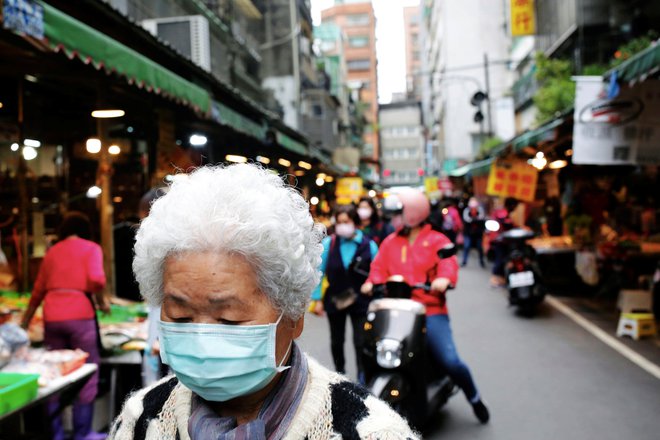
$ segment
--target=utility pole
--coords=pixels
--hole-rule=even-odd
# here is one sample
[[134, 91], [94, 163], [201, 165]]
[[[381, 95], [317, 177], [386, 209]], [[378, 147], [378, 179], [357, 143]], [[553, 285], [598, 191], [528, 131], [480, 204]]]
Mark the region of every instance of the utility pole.
[[102, 146], [101, 148], [98, 169], [98, 178], [101, 191], [99, 199], [100, 230], [101, 246], [103, 250], [104, 264], [104, 271], [106, 275], [106, 296], [113, 297], [116, 295], [115, 288], [115, 276], [113, 228], [113, 208], [111, 196], [111, 176], [112, 166], [108, 154], [106, 140], [105, 125], [103, 119], [97, 117], [97, 134]]
[[488, 136], [492, 136], [493, 134], [492, 118], [491, 109], [491, 98], [489, 78], [489, 62], [487, 53], [484, 53], [484, 63], [485, 85], [485, 90], [487, 103], [488, 131]]

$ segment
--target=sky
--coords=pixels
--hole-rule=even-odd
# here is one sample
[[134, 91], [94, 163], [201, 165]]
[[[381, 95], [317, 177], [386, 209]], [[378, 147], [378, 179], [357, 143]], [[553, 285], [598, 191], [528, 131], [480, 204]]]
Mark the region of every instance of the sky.
[[[405, 41], [403, 25], [403, 7], [418, 5], [420, 0], [372, 0], [377, 22], [376, 29], [376, 47], [378, 62], [378, 90], [380, 103], [390, 103], [392, 93], [404, 92], [406, 88], [405, 71]], [[333, 5], [335, 0], [311, 0], [312, 6], [312, 14], [315, 25], [321, 23], [321, 11]]]

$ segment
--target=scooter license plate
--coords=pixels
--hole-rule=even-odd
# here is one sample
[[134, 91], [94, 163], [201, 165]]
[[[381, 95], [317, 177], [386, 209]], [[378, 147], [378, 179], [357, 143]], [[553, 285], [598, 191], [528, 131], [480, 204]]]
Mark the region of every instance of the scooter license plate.
[[534, 275], [532, 271], [523, 271], [525, 272], [513, 273], [509, 275], [509, 287], [514, 288], [525, 287], [534, 285]]

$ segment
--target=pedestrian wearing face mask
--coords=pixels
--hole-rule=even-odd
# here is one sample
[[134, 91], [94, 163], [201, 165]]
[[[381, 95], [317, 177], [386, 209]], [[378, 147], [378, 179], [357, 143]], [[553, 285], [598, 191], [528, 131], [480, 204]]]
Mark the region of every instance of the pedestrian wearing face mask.
[[236, 439], [265, 440], [296, 439], [419, 439], [401, 417], [385, 404], [342, 376], [326, 369], [300, 349], [294, 341], [301, 335], [310, 294], [319, 281], [324, 226], [314, 223], [307, 203], [296, 189], [288, 186], [283, 178], [252, 163], [227, 166], [203, 167], [172, 183], [168, 192], [153, 203], [148, 216], [141, 222], [136, 239], [133, 267], [142, 294], [151, 305], [160, 307], [160, 356], [175, 374], [132, 394], [112, 426], [109, 440], [225, 440]]
[[483, 209], [476, 198], [472, 197], [468, 200], [468, 205], [463, 212], [464, 232], [464, 251], [461, 266], [465, 267], [467, 264], [470, 250], [474, 248], [478, 251], [480, 266], [485, 269], [482, 241], [485, 228], [485, 213]]
[[321, 302], [321, 286], [318, 285], [311, 298], [316, 301], [317, 306], [314, 312], [318, 315], [326, 314], [330, 325], [331, 341], [331, 349], [336, 371], [343, 374], [346, 372], [344, 350], [346, 322], [350, 316], [353, 332], [353, 341], [356, 352], [358, 380], [363, 381], [361, 354], [363, 342], [363, 329], [371, 296], [360, 294], [360, 288], [367, 278], [370, 265], [378, 250], [376, 243], [356, 227], [360, 224], [360, 219], [354, 205], [342, 205], [337, 208], [334, 215], [335, 221], [335, 233], [323, 240], [322, 260], [320, 269], [327, 276], [328, 286]]
[[368, 197], [361, 198], [357, 208], [357, 212], [360, 218], [359, 226], [363, 233], [373, 240], [379, 246], [385, 238], [395, 230], [389, 223], [382, 220], [372, 198]]

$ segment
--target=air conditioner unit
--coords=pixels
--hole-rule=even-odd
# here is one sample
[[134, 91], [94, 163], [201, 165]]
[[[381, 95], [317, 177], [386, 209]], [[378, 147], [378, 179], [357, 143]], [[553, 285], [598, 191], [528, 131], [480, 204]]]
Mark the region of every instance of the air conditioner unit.
[[155, 36], [169, 43], [170, 45], [203, 69], [210, 72], [211, 68], [209, 24], [205, 16], [197, 15], [191, 16], [182, 16], [150, 19], [142, 20], [141, 26]]

